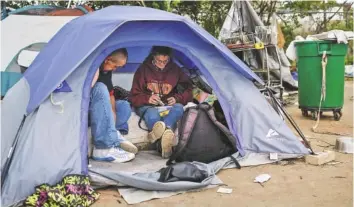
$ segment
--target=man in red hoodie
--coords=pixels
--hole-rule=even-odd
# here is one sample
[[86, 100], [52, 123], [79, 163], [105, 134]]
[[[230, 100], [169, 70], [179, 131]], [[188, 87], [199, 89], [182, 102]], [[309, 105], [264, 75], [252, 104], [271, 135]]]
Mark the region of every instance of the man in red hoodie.
[[[167, 158], [171, 155], [173, 146], [176, 145], [176, 140], [173, 132], [171, 129], [175, 128], [177, 122], [182, 116], [184, 111], [182, 107], [193, 99], [192, 92], [192, 85], [188, 77], [171, 59], [171, 49], [167, 47], [157, 46], [152, 48], [152, 52], [135, 73], [132, 86], [130, 99], [132, 104], [136, 109], [137, 114], [143, 118], [150, 132], [149, 133], [148, 138], [151, 143], [157, 143], [158, 149], [162, 154], [162, 158]], [[166, 116], [161, 117], [157, 107], [163, 105], [171, 106], [169, 112]], [[181, 85], [183, 88], [183, 92], [177, 91], [177, 85]]]

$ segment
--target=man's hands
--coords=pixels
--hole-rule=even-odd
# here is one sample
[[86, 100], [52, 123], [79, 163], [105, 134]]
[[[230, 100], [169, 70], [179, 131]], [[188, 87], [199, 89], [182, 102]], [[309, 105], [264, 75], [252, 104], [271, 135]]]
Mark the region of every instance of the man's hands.
[[[159, 101], [160, 103], [161, 101], [160, 97], [156, 94], [152, 94], [154, 95], [151, 95], [149, 99], [149, 103], [155, 105], [159, 105]], [[168, 105], [171, 106], [175, 104], [176, 104], [176, 99], [173, 97], [171, 97], [167, 99]]]
[[167, 99], [169, 107], [170, 106], [171, 106], [175, 104], [176, 104], [176, 99], [173, 97], [171, 97]]

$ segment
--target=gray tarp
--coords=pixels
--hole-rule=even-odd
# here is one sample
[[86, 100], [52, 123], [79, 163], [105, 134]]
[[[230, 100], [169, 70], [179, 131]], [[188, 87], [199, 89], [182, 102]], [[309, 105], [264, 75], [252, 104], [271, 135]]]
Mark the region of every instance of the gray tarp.
[[[232, 37], [232, 33], [237, 32], [241, 30], [246, 33], [255, 33], [256, 26], [265, 26], [255, 11], [249, 1], [236, 1], [234, 0], [229, 11], [227, 16], [224, 22], [221, 30], [219, 35], [219, 39], [224, 39]], [[292, 77], [290, 71], [290, 63], [287, 58], [285, 54], [283, 49], [278, 48], [279, 56], [281, 64], [281, 69], [283, 81], [291, 86], [291, 87], [296, 88], [298, 87], [298, 83]], [[249, 62], [251, 67], [257, 69], [262, 67], [262, 61], [260, 57], [259, 51], [254, 50], [245, 52], [245, 58], [247, 62]], [[279, 65], [276, 53], [274, 48], [268, 48], [268, 63], [270, 69], [279, 69]], [[278, 79], [280, 78], [280, 74], [278, 71], [272, 70], [272, 74]], [[272, 40], [276, 45], [276, 40]]]
[[[95, 186], [118, 186], [119, 194], [125, 199], [128, 204], [133, 204], [138, 203], [156, 198], [163, 198], [198, 189], [202, 189], [216, 187], [224, 184], [218, 177], [216, 174], [222, 169], [235, 168], [235, 165], [230, 158], [224, 158], [208, 164], [192, 162], [200, 168], [209, 172], [209, 177], [200, 183], [185, 182], [162, 183], [157, 181], [160, 175], [157, 171], [164, 167], [165, 167], [166, 160], [161, 158], [161, 157], [156, 151], [143, 151], [138, 153], [134, 161], [120, 164], [112, 164], [101, 162], [90, 161], [91, 166], [90, 169], [90, 178]], [[248, 153], [245, 157], [241, 157], [236, 152], [233, 156], [237, 158], [242, 167], [264, 164], [275, 162], [277, 160], [269, 160], [269, 154], [253, 153]], [[300, 155], [281, 154], [277, 155], [279, 159], [300, 157], [298, 156]]]

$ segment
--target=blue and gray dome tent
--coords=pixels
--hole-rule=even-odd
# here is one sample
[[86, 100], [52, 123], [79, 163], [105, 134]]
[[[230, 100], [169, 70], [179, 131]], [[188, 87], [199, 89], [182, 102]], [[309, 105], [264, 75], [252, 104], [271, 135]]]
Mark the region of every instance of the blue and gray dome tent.
[[[18, 83], [10, 89], [1, 104], [2, 115], [1, 146], [1, 168], [3, 173], [7, 157], [16, 137], [17, 143], [12, 155], [12, 161], [8, 168], [8, 174], [4, 176], [2, 192], [2, 205], [7, 206], [23, 199], [34, 191], [35, 186], [44, 183], [54, 184], [67, 174], [88, 174], [87, 145], [88, 111], [91, 81], [95, 72], [106, 56], [117, 48], [128, 47], [129, 59], [125, 71], [134, 71], [144, 59], [153, 45], [169, 46], [174, 49], [182, 65], [193, 65], [199, 69], [216, 94], [222, 107], [230, 130], [237, 138], [239, 158], [247, 159], [250, 153], [262, 154], [277, 153], [286, 157], [295, 157], [308, 154], [309, 150], [301, 143], [254, 85], [253, 81], [264, 84], [249, 68], [221, 43], [194, 22], [184, 17], [163, 11], [141, 7], [111, 6], [75, 19], [65, 25], [40, 52]], [[143, 182], [141, 177], [100, 170], [96, 170], [99, 174], [116, 179], [116, 181], [145, 190], [185, 190], [202, 187], [204, 185], [172, 183], [161, 185], [156, 181]], [[73, 92], [51, 93], [65, 80]], [[63, 103], [63, 113], [58, 105], [53, 104], [53, 101]]]

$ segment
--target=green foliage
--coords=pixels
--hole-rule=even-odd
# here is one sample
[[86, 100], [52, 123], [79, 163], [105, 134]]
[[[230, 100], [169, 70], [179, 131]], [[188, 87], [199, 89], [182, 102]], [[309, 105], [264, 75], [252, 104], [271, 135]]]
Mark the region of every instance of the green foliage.
[[353, 40], [350, 40], [348, 43], [348, 53], [345, 60], [345, 64], [348, 65], [353, 65], [353, 48], [354, 50], [353, 45]]
[[[287, 14], [287, 20], [284, 15], [279, 15], [283, 20], [282, 30], [286, 41], [285, 48], [287, 47], [290, 41], [294, 40], [295, 36], [298, 35], [305, 37], [310, 34], [314, 34], [336, 29], [348, 31], [353, 31], [353, 10], [351, 7], [353, 3], [349, 4], [344, 1], [344, 3], [338, 3], [334, 0], [331, 0], [327, 3], [323, 3], [323, 1], [285, 1], [279, 4], [281, 10], [291, 11], [290, 14]], [[319, 15], [323, 18], [315, 19], [317, 26], [316, 31], [307, 31], [307, 33], [295, 33], [297, 28], [302, 28], [298, 20], [307, 16], [311, 16], [312, 15]], [[344, 10], [344, 19], [346, 20], [340, 21], [336, 20], [336, 21], [331, 20], [335, 17], [339, 15], [340, 10]], [[324, 10], [333, 12], [331, 13], [315, 12]]]
[[[349, 4], [345, 1], [342, 3], [338, 3], [334, 0], [329, 0], [326, 4], [322, 1], [284, 1], [282, 5], [281, 4], [281, 9], [287, 10], [293, 12], [289, 15], [291, 15], [291, 19], [289, 23], [301, 26], [296, 22], [299, 18], [303, 18], [307, 16], [313, 16], [314, 14], [322, 16], [319, 18], [315, 18], [317, 26], [315, 33], [319, 33], [333, 29], [335, 24], [332, 23], [332, 19], [340, 14], [338, 12], [342, 10], [349, 12], [344, 14], [348, 17], [345, 19], [350, 19], [352, 23], [353, 18], [353, 12], [350, 8], [353, 3]], [[344, 22], [340, 22], [346, 25], [340, 28], [344, 30], [350, 30], [350, 31], [354, 28], [352, 27], [353, 23], [350, 24], [349, 22], [344, 23]], [[332, 11], [328, 13], [321, 11]], [[351, 25], [351, 30], [349, 26], [349, 25]]]
[[172, 11], [177, 7], [178, 7], [180, 1], [179, 0], [175, 0], [155, 1], [142, 1], [144, 0], [136, 1], [109, 1], [102, 0], [98, 1], [89, 1], [88, 3], [96, 10], [101, 9], [108, 6], [115, 5], [135, 6], [142, 6], [149, 7], [162, 10], [169, 11], [171, 12]]
[[[345, 12], [346, 21], [331, 21], [333, 14], [327, 14], [325, 20], [320, 20], [323, 22], [318, 22], [317, 32], [319, 32], [336, 29], [351, 31], [353, 31], [353, 10], [347, 5], [339, 4], [334, 0], [329, 0], [327, 4], [320, 1], [295, 1], [291, 0], [281, 1], [257, 0], [259, 1], [251, 1], [251, 3], [266, 25], [269, 24], [269, 21], [271, 14], [279, 10], [291, 11], [290, 12], [285, 19], [283, 15], [279, 15], [283, 20], [282, 30], [286, 41], [285, 48], [294, 39], [296, 35], [308, 35], [306, 34], [296, 34], [295, 29], [300, 27], [299, 18], [311, 15], [313, 11], [318, 11], [335, 7], [342, 7], [348, 12]], [[112, 5], [144, 6], [176, 13], [183, 16], [187, 16], [200, 25], [211, 34], [216, 37], [217, 37], [231, 5], [232, 1], [192, 0], [185, 1], [181, 0], [146, 1], [142, 0], [132, 1], [112, 1], [101, 0], [97, 1], [88, 1], [86, 2], [96, 10]], [[35, 4], [35, 1], [6, 1], [7, 6], [17, 9], [26, 6]], [[41, 3], [66, 7], [69, 1], [56, 1], [42, 0], [38, 2]]]
[[[108, 6], [115, 5], [138, 6], [144, 6], [176, 13], [181, 15], [190, 17], [194, 21], [199, 24], [203, 27], [211, 34], [217, 37], [232, 2], [230, 1], [214, 1], [210, 0], [194, 1], [169, 0], [159, 1], [113, 1], [100, 0], [98, 1], [87, 1], [86, 3], [90, 5], [94, 10], [98, 10]], [[36, 3], [34, 1], [30, 2], [26, 1], [7, 1], [7, 6], [15, 9], [30, 5], [34, 5]], [[40, 4], [56, 5], [59, 6], [67, 7], [68, 1], [55, 1], [43, 0], [38, 2]]]
[[277, 7], [282, 4], [281, 3], [280, 1], [271, 1], [263, 0], [259, 0], [257, 1], [252, 1], [250, 2], [253, 7], [262, 20], [265, 25], [269, 25], [270, 23], [270, 19], [273, 13], [276, 12]]
[[287, 48], [291, 41], [295, 39], [296, 35], [294, 32], [294, 31], [296, 27], [295, 25], [286, 25], [288, 26], [282, 25], [281, 27], [285, 40], [284, 48]]
[[141, 2], [139, 1], [110, 1], [100, 0], [98, 1], [88, 1], [87, 3], [91, 5], [94, 10], [98, 10], [112, 5], [119, 5], [136, 6], [140, 6]]
[[345, 65], [353, 65], [353, 55], [347, 55], [345, 61]]
[[[35, 2], [23, 1], [8, 1], [6, 2], [5, 2], [7, 7], [14, 8], [12, 9], [17, 9], [27, 6], [35, 4], [33, 3]], [[3, 3], [1, 3], [1, 6], [6, 5]]]
[[198, 22], [200, 22], [201, 26], [212, 35], [216, 37], [218, 37], [220, 30], [225, 19], [229, 8], [231, 3], [232, 2], [225, 1], [227, 2], [217, 1], [204, 1], [201, 8], [202, 10], [201, 14], [200, 14]]
[[183, 16], [187, 16], [197, 23], [199, 24], [211, 34], [216, 37], [217, 37], [224, 21], [231, 4], [231, 1], [213, 1], [209, 0], [197, 1], [191, 1], [169, 0], [162, 1], [100, 1], [89, 1], [95, 10], [100, 9], [106, 7], [110, 5], [127, 5], [144, 6], [176, 13]]
[[343, 21], [337, 21], [339, 20], [329, 22], [326, 29], [329, 30], [336, 30], [334, 29], [348, 31], [353, 31], [353, 12], [354, 12], [352, 8], [344, 8], [344, 11], [343, 16], [345, 20]]
[[190, 17], [191, 19], [199, 24], [200, 18], [199, 14], [203, 11], [202, 10], [203, 1], [181, 1], [175, 11], [175, 13], [176, 13], [183, 16], [186, 15]]

